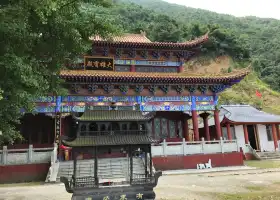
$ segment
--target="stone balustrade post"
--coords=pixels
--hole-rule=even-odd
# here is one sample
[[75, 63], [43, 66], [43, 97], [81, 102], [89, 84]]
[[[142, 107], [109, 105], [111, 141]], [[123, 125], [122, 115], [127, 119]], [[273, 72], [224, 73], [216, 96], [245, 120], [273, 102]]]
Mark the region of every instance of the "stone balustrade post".
[[8, 151], [7, 146], [3, 146], [2, 157], [2, 164], [5, 165], [7, 164]]
[[224, 143], [223, 139], [224, 138], [220, 137], [220, 143], [221, 149], [221, 153], [224, 153], [223, 147]]
[[34, 145], [30, 144], [28, 150], [28, 163], [32, 163], [33, 159], [32, 161], [33, 151], [33, 146]]
[[55, 142], [54, 144], [54, 148], [51, 154], [51, 163], [56, 163], [57, 161], [57, 151], [58, 153], [57, 148], [58, 146]]
[[184, 157], [186, 154], [186, 140], [187, 139], [183, 138], [182, 149]]
[[237, 140], [235, 140], [237, 149], [237, 152], [240, 152], [240, 148]]
[[165, 138], [163, 141], [163, 156], [166, 156], [166, 150], [167, 146]]
[[201, 139], [201, 150], [202, 152], [200, 153], [206, 154], [204, 153], [208, 153], [204, 151], [205, 145], [205, 140], [203, 136]]

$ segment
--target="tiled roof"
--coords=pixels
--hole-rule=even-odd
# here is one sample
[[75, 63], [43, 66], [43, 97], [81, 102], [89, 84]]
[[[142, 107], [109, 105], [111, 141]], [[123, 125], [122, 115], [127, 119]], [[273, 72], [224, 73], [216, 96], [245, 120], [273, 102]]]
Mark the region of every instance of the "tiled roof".
[[[121, 36], [116, 36], [111, 39], [112, 42], [127, 42], [144, 43], [151, 43], [151, 42], [145, 35], [141, 34], [125, 34]], [[106, 41], [103, 39], [99, 36], [93, 36], [95, 37], [89, 38], [93, 41]], [[110, 41], [109, 39], [108, 41]]]
[[208, 74], [186, 73], [188, 72], [180, 73], [156, 73], [134, 72], [119, 72], [105, 71], [83, 70], [62, 70], [60, 73], [61, 78], [68, 78], [79, 77], [79, 80], [84, 77], [88, 81], [90, 77], [92, 81], [105, 81], [124, 82], [141, 82], [145, 79], [154, 83], [158, 82], [161, 83], [165, 82], [176, 81], [176, 83], [181, 83], [179, 82], [185, 83], [186, 81], [191, 83], [198, 82], [198, 83], [203, 82], [211, 82], [213, 81], [218, 82], [222, 82], [241, 79], [245, 77], [249, 72], [249, 70], [245, 69], [239, 71], [226, 74]]
[[[263, 112], [249, 105], [222, 105], [219, 114], [219, 118], [220, 122], [225, 121], [223, 120], [228, 120], [235, 123], [255, 123], [253, 124], [260, 123], [280, 123], [280, 116], [275, 115]], [[215, 124], [214, 117], [212, 117], [208, 119], [208, 125], [210, 126], [214, 126]], [[204, 126], [203, 122], [199, 123], [199, 128], [203, 128]]]
[[192, 47], [203, 43], [208, 40], [208, 33], [206, 33], [206, 34], [193, 40], [180, 43], [164, 42], [152, 42], [143, 34], [125, 34], [122, 36], [116, 36], [106, 40], [101, 38], [100, 36], [95, 36], [90, 38], [96, 46], [97, 45], [112, 45], [110, 46], [119, 45], [125, 45], [125, 47], [139, 47], [143, 48], [148, 47], [169, 48], [180, 48]]
[[243, 123], [241, 122], [250, 123], [280, 123], [280, 116], [275, 115], [271, 114], [258, 110], [255, 108], [249, 105], [225, 105], [221, 107], [228, 112], [223, 116], [227, 119], [233, 122], [238, 123]]
[[140, 111], [107, 111], [109, 110], [103, 111], [94, 111], [88, 110], [84, 112], [84, 114], [80, 117], [74, 117], [78, 120], [83, 121], [127, 121], [125, 120], [134, 121], [146, 121], [151, 119], [154, 115], [154, 113], [144, 113]]
[[150, 144], [154, 142], [155, 142], [150, 136], [146, 135], [111, 135], [109, 136], [92, 136], [78, 137], [74, 140], [72, 141], [62, 140], [62, 143], [67, 146], [72, 147], [80, 147], [99, 146], [109, 146], [114, 145], [114, 146], [118, 145], [135, 144]]

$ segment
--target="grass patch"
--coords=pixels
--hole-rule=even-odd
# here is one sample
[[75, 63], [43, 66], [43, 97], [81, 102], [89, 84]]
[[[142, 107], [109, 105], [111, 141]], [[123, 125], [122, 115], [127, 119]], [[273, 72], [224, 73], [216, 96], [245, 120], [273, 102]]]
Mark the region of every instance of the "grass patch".
[[265, 192], [267, 193], [259, 192], [248, 192], [250, 193], [232, 194], [218, 194], [216, 199], [219, 200], [280, 200], [280, 192]]
[[280, 200], [280, 189], [279, 191], [280, 182], [276, 182], [271, 185], [252, 185], [244, 187], [250, 192], [237, 193], [233, 194], [224, 194], [226, 193], [219, 194], [215, 194], [214, 196], [216, 200]]
[[277, 186], [280, 186], [280, 182], [274, 182], [273, 184]]
[[250, 167], [254, 167], [263, 169], [276, 168], [280, 168], [280, 161], [266, 160], [251, 160], [249, 161], [245, 161], [245, 165], [249, 166]]
[[0, 184], [0, 187], [14, 187], [29, 186], [36, 186], [41, 185], [45, 182], [27, 182], [23, 183], [18, 183], [4, 184]]
[[263, 190], [263, 186], [247, 186], [245, 187], [247, 190], [254, 191], [259, 191]]

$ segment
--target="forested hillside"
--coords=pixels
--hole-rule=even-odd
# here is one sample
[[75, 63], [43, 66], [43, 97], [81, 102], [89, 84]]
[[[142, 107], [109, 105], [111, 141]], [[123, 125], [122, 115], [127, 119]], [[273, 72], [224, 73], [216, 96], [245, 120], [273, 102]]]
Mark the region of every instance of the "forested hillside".
[[280, 91], [280, 20], [272, 19], [263, 19], [255, 17], [251, 17], [239, 18], [228, 15], [219, 14], [201, 9], [196, 9], [169, 3], [159, 0], [123, 0], [123, 2], [132, 2], [153, 10], [159, 13], [163, 13], [175, 19], [180, 23], [187, 24], [195, 23], [202, 24], [216, 24], [223, 28], [229, 29], [234, 34], [239, 37], [243, 44], [247, 46], [250, 50], [252, 59], [252, 65], [254, 69], [262, 79], [270, 85], [274, 89]]

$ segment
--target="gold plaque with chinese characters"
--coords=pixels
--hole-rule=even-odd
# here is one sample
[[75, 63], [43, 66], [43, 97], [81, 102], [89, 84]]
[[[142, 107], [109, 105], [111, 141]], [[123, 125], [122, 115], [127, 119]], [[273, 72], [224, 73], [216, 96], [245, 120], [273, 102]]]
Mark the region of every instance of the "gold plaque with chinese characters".
[[114, 71], [114, 58], [110, 57], [101, 57], [85, 56], [84, 58], [84, 62], [85, 70], [99, 70]]

